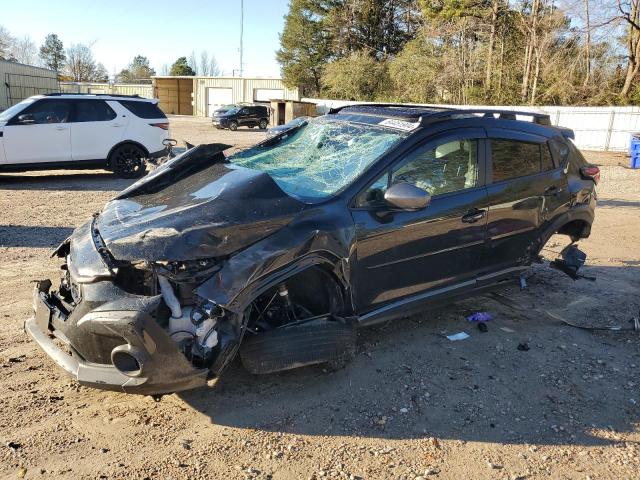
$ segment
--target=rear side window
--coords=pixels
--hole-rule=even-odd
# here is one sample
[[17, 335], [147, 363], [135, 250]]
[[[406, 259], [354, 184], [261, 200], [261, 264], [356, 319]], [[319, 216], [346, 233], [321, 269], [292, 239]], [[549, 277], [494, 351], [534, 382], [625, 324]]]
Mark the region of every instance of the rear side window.
[[545, 170], [553, 169], [553, 161], [550, 153], [547, 144], [532, 143], [512, 140], [498, 140], [492, 139], [491, 141], [493, 172], [493, 183], [515, 178], [535, 174]]
[[105, 101], [97, 100], [80, 100], [74, 101], [75, 111], [74, 122], [92, 122], [113, 120], [117, 115]]
[[155, 103], [148, 102], [144, 101], [131, 101], [119, 100], [119, 103], [132, 113], [140, 118], [147, 119], [151, 119], [166, 118], [166, 116]]

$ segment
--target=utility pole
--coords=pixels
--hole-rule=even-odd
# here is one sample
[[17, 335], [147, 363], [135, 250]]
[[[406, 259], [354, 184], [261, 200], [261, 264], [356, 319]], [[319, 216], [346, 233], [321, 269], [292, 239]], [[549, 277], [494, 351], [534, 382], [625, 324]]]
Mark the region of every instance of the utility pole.
[[241, 0], [240, 4], [241, 6], [241, 15], [240, 36], [240, 77], [243, 77], [243, 24], [244, 14], [243, 16], [244, 8], [244, 0]]

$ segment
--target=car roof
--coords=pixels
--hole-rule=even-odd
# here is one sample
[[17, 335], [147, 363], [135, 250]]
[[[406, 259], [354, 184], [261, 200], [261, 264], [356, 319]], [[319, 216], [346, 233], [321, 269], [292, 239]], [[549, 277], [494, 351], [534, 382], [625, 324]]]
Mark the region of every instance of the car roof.
[[447, 120], [470, 118], [488, 118], [521, 121], [516, 117], [526, 117], [531, 119], [531, 123], [548, 126], [551, 124], [549, 115], [543, 113], [487, 108], [458, 108], [424, 105], [386, 104], [355, 104], [331, 109], [328, 114], [355, 114], [368, 115], [385, 118], [398, 119], [415, 122], [425, 125]]

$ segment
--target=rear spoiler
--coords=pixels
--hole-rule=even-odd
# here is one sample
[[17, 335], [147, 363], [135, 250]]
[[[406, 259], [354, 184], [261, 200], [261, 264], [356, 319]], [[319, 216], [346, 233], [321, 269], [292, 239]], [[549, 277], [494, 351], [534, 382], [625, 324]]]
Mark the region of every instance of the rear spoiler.
[[569, 128], [563, 127], [556, 127], [560, 132], [565, 139], [569, 139], [574, 140], [575, 138], [575, 134], [573, 130]]

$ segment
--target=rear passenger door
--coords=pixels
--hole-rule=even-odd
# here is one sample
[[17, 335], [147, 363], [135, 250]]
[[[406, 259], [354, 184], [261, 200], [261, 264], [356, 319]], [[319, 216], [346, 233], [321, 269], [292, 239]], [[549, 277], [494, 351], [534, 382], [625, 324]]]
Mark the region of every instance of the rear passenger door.
[[127, 117], [119, 118], [114, 110], [104, 100], [96, 99], [79, 100], [72, 100], [74, 107], [71, 128], [71, 141], [72, 157], [74, 161], [106, 159], [111, 148], [122, 139]]
[[566, 210], [569, 198], [565, 174], [554, 160], [545, 137], [514, 131], [498, 129], [487, 129], [489, 139], [487, 143], [487, 187], [489, 208], [488, 215], [486, 251], [483, 260], [484, 266], [483, 273], [490, 275], [495, 272], [526, 264], [530, 258], [531, 248], [541, 233], [551, 220]]

